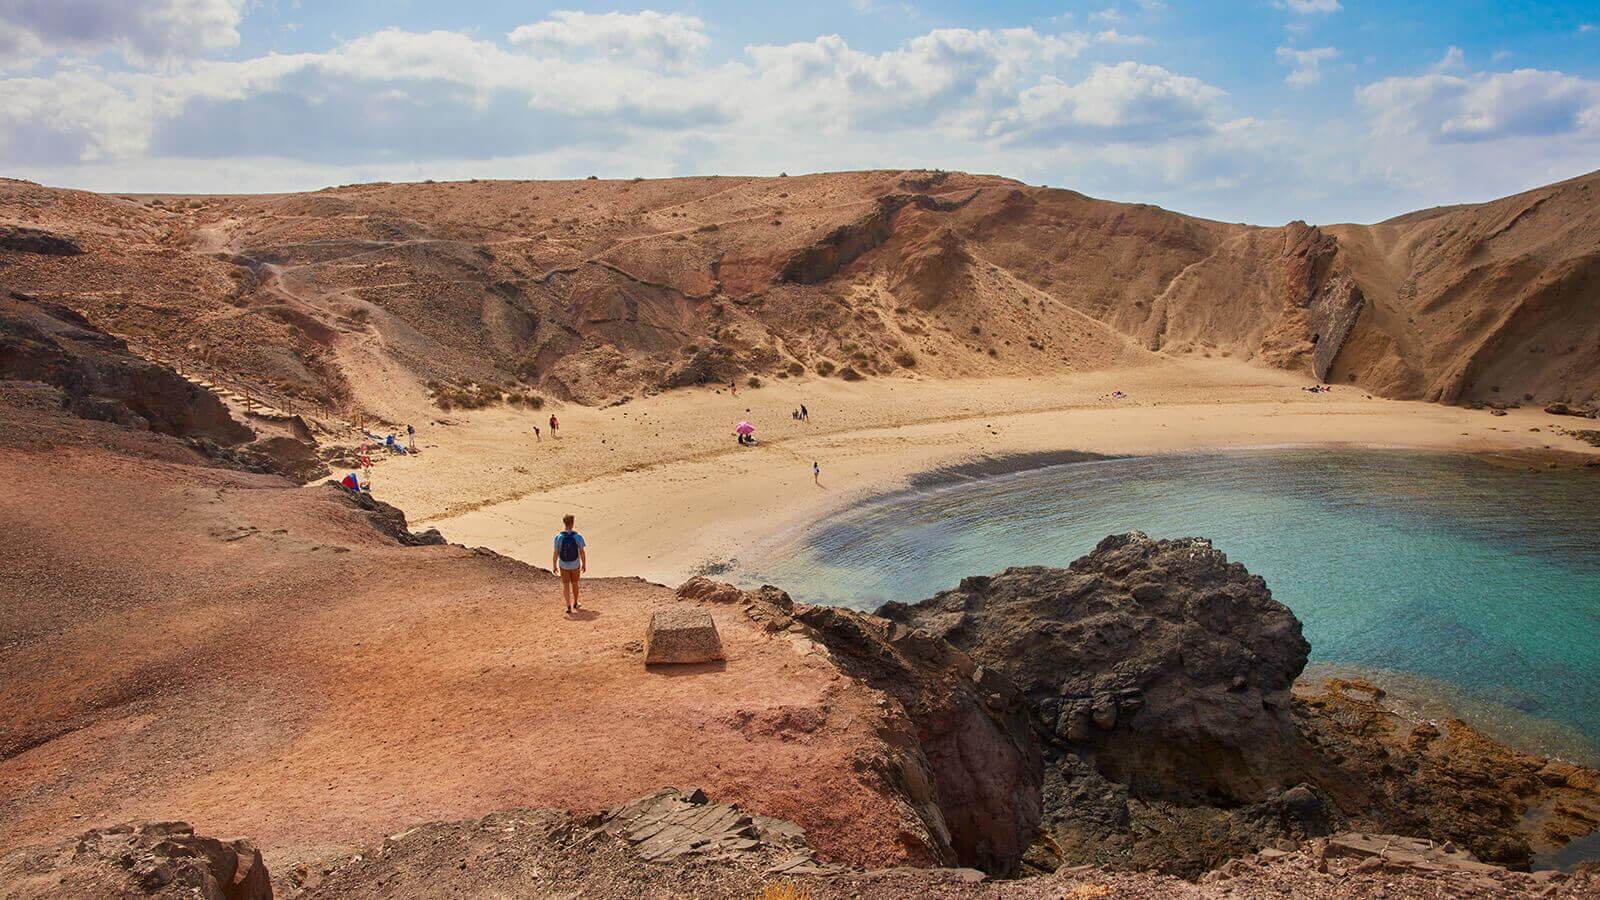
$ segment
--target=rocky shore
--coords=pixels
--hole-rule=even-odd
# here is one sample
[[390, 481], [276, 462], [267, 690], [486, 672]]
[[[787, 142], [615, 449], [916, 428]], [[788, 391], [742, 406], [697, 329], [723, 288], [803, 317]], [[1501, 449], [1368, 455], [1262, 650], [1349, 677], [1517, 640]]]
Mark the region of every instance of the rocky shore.
[[1027, 861], [1042, 869], [1081, 864], [1147, 869], [1194, 877], [1228, 859], [1349, 829], [1408, 834], [1468, 849], [1482, 860], [1514, 868], [1528, 868], [1534, 854], [1592, 832], [1600, 823], [1600, 784], [1594, 771], [1521, 753], [1489, 741], [1462, 721], [1412, 723], [1383, 705], [1383, 690], [1362, 682], [1330, 681], [1321, 693], [1296, 697], [1291, 690], [1310, 649], [1292, 612], [1272, 598], [1266, 583], [1200, 538], [1158, 541], [1133, 533], [1109, 537], [1068, 569], [1020, 568], [972, 579], [917, 605], [889, 604], [878, 614], [949, 642], [1014, 682], [1028, 699], [1045, 769], [1042, 832]]

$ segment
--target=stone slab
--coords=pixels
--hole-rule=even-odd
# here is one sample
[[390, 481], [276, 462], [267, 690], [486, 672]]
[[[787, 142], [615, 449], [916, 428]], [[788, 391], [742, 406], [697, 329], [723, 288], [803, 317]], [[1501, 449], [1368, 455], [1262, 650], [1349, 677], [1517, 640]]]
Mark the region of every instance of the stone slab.
[[719, 661], [725, 658], [717, 629], [709, 612], [701, 608], [685, 605], [652, 612], [646, 635], [646, 664], [692, 664]]

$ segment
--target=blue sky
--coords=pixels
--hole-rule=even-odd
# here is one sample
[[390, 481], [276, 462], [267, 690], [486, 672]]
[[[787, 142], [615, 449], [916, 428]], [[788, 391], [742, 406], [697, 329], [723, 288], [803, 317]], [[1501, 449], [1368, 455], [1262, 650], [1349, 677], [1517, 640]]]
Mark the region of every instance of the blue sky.
[[290, 191], [365, 180], [758, 174], [883, 167], [942, 167], [991, 172], [1119, 200], [1151, 202], [1194, 214], [1252, 223], [1370, 221], [1428, 205], [1484, 200], [1600, 168], [1600, 8], [1593, 2], [1367, 2], [1363, 0], [1242, 0], [1226, 3], [1126, 0], [1078, 3], [846, 0], [774, 5], [714, 2], [628, 6], [568, 3], [240, 0], [0, 0], [0, 174], [105, 191]]

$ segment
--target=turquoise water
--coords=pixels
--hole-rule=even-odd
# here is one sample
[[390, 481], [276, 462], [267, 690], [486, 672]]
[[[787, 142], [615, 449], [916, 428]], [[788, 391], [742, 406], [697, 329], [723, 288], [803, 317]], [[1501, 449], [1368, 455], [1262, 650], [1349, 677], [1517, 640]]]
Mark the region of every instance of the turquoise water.
[[1318, 670], [1374, 670], [1416, 685], [1435, 685], [1453, 709], [1502, 739], [1545, 753], [1600, 763], [1600, 478], [1586, 472], [1530, 472], [1500, 467], [1468, 456], [1399, 452], [1294, 450], [1096, 460], [986, 477], [967, 477], [880, 497], [838, 514], [740, 566], [741, 581], [780, 584], [798, 599], [871, 609], [888, 600], [916, 601], [956, 584], [964, 576], [1027, 564], [1065, 566], [1108, 534], [1138, 529], [1155, 537], [1202, 536], [1267, 581], [1275, 596], [1301, 618]]

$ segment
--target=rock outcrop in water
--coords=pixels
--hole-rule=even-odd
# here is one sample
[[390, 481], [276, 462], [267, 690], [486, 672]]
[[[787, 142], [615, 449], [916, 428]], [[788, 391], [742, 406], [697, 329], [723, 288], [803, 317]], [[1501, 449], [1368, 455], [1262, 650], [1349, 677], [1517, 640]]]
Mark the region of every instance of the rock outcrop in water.
[[888, 604], [878, 614], [942, 638], [1010, 676], [1028, 696], [1050, 740], [1142, 796], [1180, 801], [1253, 802], [1283, 781], [1297, 741], [1290, 715], [1290, 689], [1306, 662], [1309, 646], [1293, 613], [1273, 599], [1264, 581], [1199, 538], [1156, 542], [1138, 532], [1109, 537], [1067, 569], [1013, 568], [997, 575], [972, 577], [918, 605]]
[[1193, 877], [1232, 858], [1354, 827], [1452, 843], [1496, 864], [1527, 868], [1538, 849], [1551, 850], [1600, 826], [1600, 773], [1512, 751], [1483, 738], [1463, 723], [1412, 722], [1380, 703], [1382, 693], [1331, 685], [1327, 694], [1298, 698], [1290, 693], [1310, 651], [1294, 613], [1273, 599], [1265, 583], [1200, 538], [1155, 541], [1138, 532], [1110, 537], [1068, 569], [1014, 568], [997, 575], [964, 579], [960, 586], [915, 605], [888, 604], [878, 614], [943, 639], [1012, 679], [1028, 697], [1045, 763], [1042, 833], [1028, 860], [1041, 868], [1080, 863], [1158, 870]]

